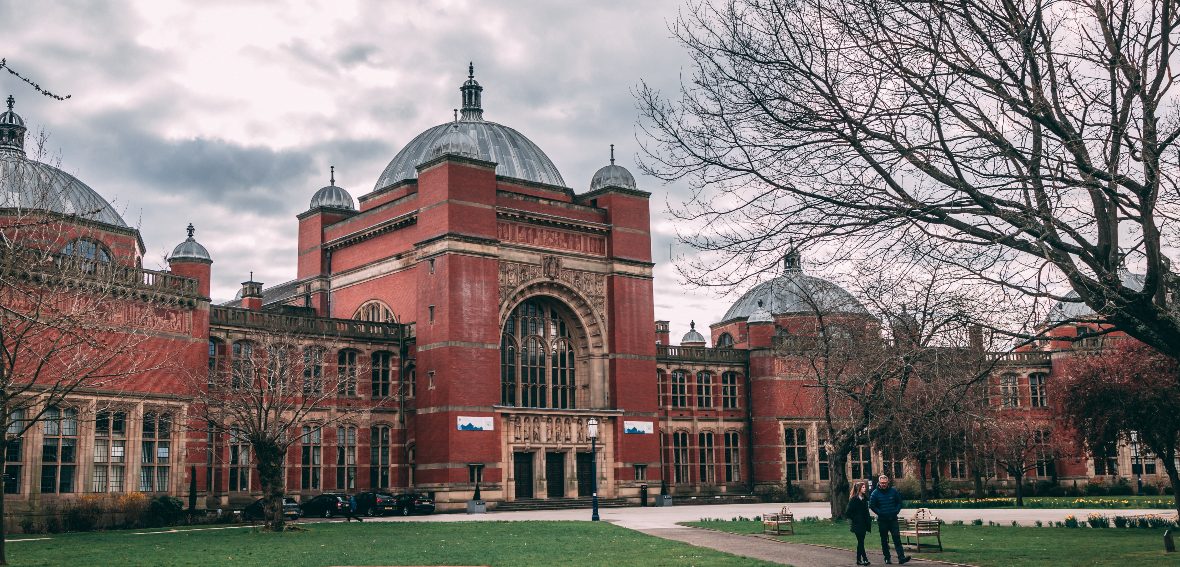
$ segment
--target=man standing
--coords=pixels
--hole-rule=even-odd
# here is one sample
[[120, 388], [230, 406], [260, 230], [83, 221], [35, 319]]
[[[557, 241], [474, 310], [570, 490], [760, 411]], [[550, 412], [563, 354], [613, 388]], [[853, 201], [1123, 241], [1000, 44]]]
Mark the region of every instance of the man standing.
[[889, 534], [892, 534], [892, 539], [898, 558], [898, 564], [905, 564], [911, 559], [904, 554], [902, 546], [898, 521], [898, 515], [901, 511], [903, 506], [903, 500], [899, 492], [891, 486], [891, 480], [889, 476], [883, 474], [879, 476], [877, 488], [873, 490], [869, 500], [869, 507], [877, 516], [878, 523], [885, 564], [892, 564], [889, 543]]

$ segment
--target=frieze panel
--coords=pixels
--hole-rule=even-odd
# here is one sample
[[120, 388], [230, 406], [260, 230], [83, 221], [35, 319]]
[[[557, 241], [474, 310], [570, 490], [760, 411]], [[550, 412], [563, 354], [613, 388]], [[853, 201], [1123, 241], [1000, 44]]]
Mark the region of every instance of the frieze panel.
[[560, 281], [585, 296], [602, 321], [606, 322], [606, 275], [563, 268], [559, 257], [546, 256], [540, 265], [501, 261], [499, 268], [500, 305], [508, 301], [513, 291], [523, 284], [531, 281], [548, 279]]
[[504, 417], [509, 421], [510, 440], [513, 444], [533, 446], [561, 446], [590, 444], [586, 436], [587, 426], [585, 417], [571, 416], [516, 415]]
[[563, 250], [587, 254], [606, 255], [606, 239], [601, 236], [589, 235], [543, 227], [503, 222], [497, 222], [497, 237], [502, 241]]

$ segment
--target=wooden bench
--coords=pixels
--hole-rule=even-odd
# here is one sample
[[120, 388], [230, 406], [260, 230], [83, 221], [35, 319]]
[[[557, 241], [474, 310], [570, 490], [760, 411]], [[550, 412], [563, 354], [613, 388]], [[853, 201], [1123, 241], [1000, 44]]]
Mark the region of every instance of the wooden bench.
[[[941, 520], [936, 517], [927, 509], [923, 508], [917, 510], [911, 518], [899, 518], [900, 535], [906, 539], [905, 545], [912, 545], [915, 552], [922, 552], [921, 538], [927, 538], [928, 542], [931, 537], [936, 538], [938, 551], [943, 552], [941, 540]], [[926, 547], [932, 550], [936, 545], [927, 543]], [[910, 543], [910, 538], [914, 538], [914, 542]]]
[[787, 534], [794, 535], [793, 520], [793, 515], [789, 507], [783, 506], [779, 512], [775, 513], [767, 513], [762, 516], [764, 534], [779, 535]]

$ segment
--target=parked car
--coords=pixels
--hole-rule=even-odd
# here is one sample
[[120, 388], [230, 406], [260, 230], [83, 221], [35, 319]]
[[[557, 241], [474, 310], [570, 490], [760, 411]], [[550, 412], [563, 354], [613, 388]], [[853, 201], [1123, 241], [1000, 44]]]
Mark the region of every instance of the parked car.
[[[265, 518], [265, 499], [261, 498], [246, 506], [242, 511], [242, 518], [248, 520], [260, 520]], [[295, 520], [301, 517], [301, 510], [299, 504], [292, 498], [283, 497], [283, 513], [287, 520]]]
[[338, 515], [344, 515], [349, 509], [349, 498], [346, 494], [338, 493], [324, 493], [314, 497], [300, 505], [303, 516], [328, 518]]
[[357, 514], [364, 514], [369, 516], [384, 515], [394, 512], [396, 508], [395, 503], [396, 499], [393, 495], [388, 493], [367, 491], [356, 494], [357, 506]]
[[430, 496], [418, 493], [404, 493], [396, 496], [394, 506], [394, 512], [403, 516], [408, 516], [412, 514], [429, 514], [435, 512], [435, 504]]

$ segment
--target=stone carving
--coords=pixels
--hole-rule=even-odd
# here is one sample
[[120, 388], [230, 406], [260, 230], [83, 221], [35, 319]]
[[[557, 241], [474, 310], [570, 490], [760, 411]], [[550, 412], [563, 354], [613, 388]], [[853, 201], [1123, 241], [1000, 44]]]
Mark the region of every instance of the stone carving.
[[497, 236], [498, 240], [542, 247], [596, 255], [606, 255], [606, 241], [605, 237], [529, 225], [501, 222], [497, 222]]
[[523, 284], [533, 281], [548, 279], [562, 282], [586, 297], [602, 322], [606, 324], [606, 275], [562, 268], [560, 258], [553, 256], [546, 256], [543, 260], [544, 266], [514, 262], [501, 261], [499, 267], [499, 288], [501, 305], [506, 303], [514, 291]]
[[526, 445], [560, 446], [569, 445], [584, 445], [589, 443], [586, 434], [586, 427], [585, 418], [579, 417], [547, 416], [514, 415], [503, 418], [511, 421], [512, 443]]
[[542, 261], [544, 276], [553, 279], [558, 279], [561, 269], [561, 258], [556, 256], [544, 256]]

